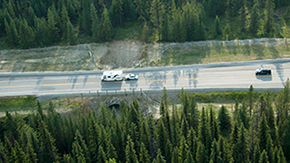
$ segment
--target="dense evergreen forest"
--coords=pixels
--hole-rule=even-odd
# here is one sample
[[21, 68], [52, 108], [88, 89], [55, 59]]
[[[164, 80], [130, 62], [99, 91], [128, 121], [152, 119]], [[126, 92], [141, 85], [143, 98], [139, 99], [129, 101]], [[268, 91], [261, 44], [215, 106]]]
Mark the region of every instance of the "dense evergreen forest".
[[[20, 48], [42, 47], [61, 44], [71, 45], [80, 43], [80, 38], [84, 38], [85, 42], [104, 42], [112, 40], [117, 35], [116, 30], [119, 27], [126, 28], [125, 24], [128, 22], [133, 22], [140, 25], [142, 33], [141, 39], [146, 42], [157, 41], [175, 42], [194, 41], [210, 39], [230, 39], [260, 37], [289, 37], [290, 30], [286, 25], [290, 18], [290, 9], [283, 10], [282, 14], [278, 16], [273, 13], [274, 9], [284, 8], [290, 5], [290, 0], [57, 0], [0, 0], [0, 36], [5, 38], [7, 47]], [[283, 18], [282, 26], [274, 21]], [[226, 21], [220, 22], [221, 18]]]
[[150, 114], [144, 115], [141, 107], [135, 98], [130, 105], [122, 101], [118, 110], [108, 108], [103, 102], [99, 111], [78, 109], [75, 114], [61, 115], [54, 110], [54, 106], [50, 103], [49, 108], [44, 108], [38, 103], [37, 113], [23, 116], [19, 115], [12, 116], [8, 111], [5, 117], [0, 120], [0, 162], [6, 163], [13, 162], [39, 162], [43, 163], [62, 162], [66, 163], [81, 162], [94, 162], [103, 163], [107, 162], [146, 163], [150, 162], [159, 163], [169, 162], [176, 163], [223, 163], [233, 162], [238, 163], [285, 163], [290, 161], [290, 147], [289, 82], [287, 82], [285, 87], [274, 98], [269, 91], [262, 94], [258, 98], [254, 98], [254, 93], [252, 85], [247, 93], [247, 99], [243, 101], [236, 100], [234, 111], [230, 112], [222, 105], [218, 111], [208, 108], [197, 109], [197, 104], [194, 97], [182, 90], [179, 96], [182, 106], [178, 108], [170, 103], [166, 89], [164, 89], [160, 105], [160, 118], [156, 119]]

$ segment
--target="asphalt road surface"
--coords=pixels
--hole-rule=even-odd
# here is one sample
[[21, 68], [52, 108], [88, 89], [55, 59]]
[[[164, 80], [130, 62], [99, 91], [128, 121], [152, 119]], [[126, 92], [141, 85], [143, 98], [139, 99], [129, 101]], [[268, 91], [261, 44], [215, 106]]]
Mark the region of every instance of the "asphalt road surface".
[[[134, 89], [137, 90], [141, 88], [145, 91], [148, 90], [162, 90], [164, 86], [167, 90], [176, 89], [181, 90], [182, 87], [186, 89], [203, 89], [242, 88], [249, 88], [250, 84], [255, 88], [283, 88], [286, 80], [290, 75], [290, 59], [278, 59], [274, 60], [270, 60], [243, 62], [239, 62], [197, 65], [191, 65], [171, 67], [143, 68], [127, 70], [122, 71], [124, 76], [131, 72], [139, 75], [139, 80], [135, 81], [109, 82], [101, 82], [102, 71], [73, 72], [57, 73], [52, 72], [48, 73], [41, 72], [39, 73], [0, 73], [0, 96], [34, 95], [71, 93], [85, 93], [97, 91], [101, 92], [112, 91], [129, 91]], [[272, 69], [272, 76], [255, 76], [255, 70], [262, 67]]]

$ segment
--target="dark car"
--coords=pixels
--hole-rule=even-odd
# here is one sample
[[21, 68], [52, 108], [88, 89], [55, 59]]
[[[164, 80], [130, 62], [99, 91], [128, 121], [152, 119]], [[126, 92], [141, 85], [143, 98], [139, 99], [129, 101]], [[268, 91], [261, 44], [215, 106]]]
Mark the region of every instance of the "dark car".
[[261, 69], [257, 69], [255, 72], [256, 75], [271, 75], [272, 73], [271, 74], [271, 69], [269, 68], [259, 68]]

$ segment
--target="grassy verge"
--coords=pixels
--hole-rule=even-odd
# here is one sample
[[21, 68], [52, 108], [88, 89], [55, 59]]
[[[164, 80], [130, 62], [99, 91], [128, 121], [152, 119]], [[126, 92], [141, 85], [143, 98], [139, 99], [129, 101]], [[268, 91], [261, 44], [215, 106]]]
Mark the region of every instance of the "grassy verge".
[[13, 111], [28, 110], [34, 110], [36, 107], [37, 101], [35, 96], [24, 96], [22, 97], [1, 97], [0, 100], [0, 112], [4, 112], [9, 111], [9, 112]]
[[282, 58], [290, 58], [290, 49], [289, 45], [283, 44], [272, 45], [268, 46], [259, 44], [254, 44], [252, 45], [231, 45], [227, 46], [223, 45], [217, 45], [194, 47], [176, 47], [165, 51], [160, 59], [151, 66], [181, 65], [192, 64], [202, 64], [220, 62], [248, 61], [253, 60], [269, 59]]

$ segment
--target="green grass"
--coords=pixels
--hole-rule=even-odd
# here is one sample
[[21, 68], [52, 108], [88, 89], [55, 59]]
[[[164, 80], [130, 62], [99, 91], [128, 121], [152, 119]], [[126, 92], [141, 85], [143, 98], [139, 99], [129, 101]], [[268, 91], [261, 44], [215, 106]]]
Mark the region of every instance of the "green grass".
[[35, 96], [23, 96], [21, 97], [1, 97], [0, 100], [0, 112], [10, 111], [9, 112], [24, 110], [33, 110], [37, 107], [37, 103], [36, 98]]

